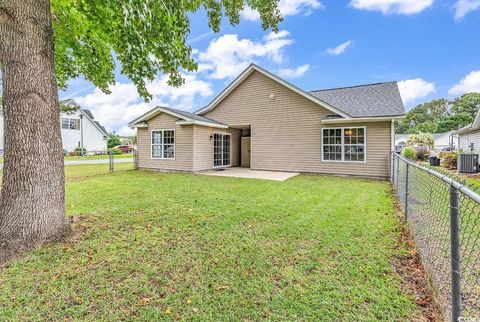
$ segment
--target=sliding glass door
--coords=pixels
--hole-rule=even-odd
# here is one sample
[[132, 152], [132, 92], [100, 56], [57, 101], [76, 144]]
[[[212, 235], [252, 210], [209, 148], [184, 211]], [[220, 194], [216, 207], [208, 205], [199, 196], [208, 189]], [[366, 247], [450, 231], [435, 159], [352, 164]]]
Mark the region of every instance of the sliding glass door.
[[230, 166], [230, 155], [231, 135], [226, 133], [214, 133], [214, 167]]

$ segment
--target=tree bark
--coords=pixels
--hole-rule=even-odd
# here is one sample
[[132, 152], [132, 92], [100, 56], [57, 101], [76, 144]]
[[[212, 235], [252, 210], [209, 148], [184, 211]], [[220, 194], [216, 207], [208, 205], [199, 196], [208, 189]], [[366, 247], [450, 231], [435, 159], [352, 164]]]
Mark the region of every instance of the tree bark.
[[9, 257], [19, 251], [42, 245], [47, 242], [59, 239], [70, 229], [65, 216], [65, 195], [63, 161], [58, 96], [54, 66], [53, 33], [49, 0], [0, 0], [0, 65], [3, 75], [4, 155], [3, 180], [0, 203], [0, 259]]

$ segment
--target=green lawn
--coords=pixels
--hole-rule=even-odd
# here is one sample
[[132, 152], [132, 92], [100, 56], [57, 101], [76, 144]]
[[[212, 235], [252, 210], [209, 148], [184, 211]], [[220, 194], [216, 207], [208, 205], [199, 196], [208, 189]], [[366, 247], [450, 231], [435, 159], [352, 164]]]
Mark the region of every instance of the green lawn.
[[299, 176], [284, 182], [239, 179], [141, 171], [124, 171], [109, 175], [96, 175], [95, 165], [82, 171], [91, 177], [81, 177], [81, 166], [67, 168], [67, 212], [77, 218], [75, 226], [78, 235], [74, 240], [35, 251], [0, 270], [0, 320], [133, 320], [140, 321], [181, 319], [202, 321], [299, 320], [317, 321], [338, 320], [363, 321], [367, 320], [404, 321], [418, 312], [412, 298], [401, 292], [399, 277], [393, 272], [391, 258], [402, 251], [395, 248], [399, 228], [387, 182], [317, 176]]

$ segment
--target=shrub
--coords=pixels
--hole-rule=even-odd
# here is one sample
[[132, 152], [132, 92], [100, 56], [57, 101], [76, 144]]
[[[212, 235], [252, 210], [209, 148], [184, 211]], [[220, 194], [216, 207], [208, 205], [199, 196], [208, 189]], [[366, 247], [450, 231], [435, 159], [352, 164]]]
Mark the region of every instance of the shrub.
[[78, 147], [74, 149], [74, 153], [75, 152], [79, 155], [85, 155], [87, 151], [86, 148], [84, 148]]
[[123, 154], [123, 151], [117, 148], [112, 148], [107, 151], [111, 152], [114, 155], [119, 155]]
[[416, 152], [416, 156], [417, 160], [423, 161], [427, 159], [431, 152], [429, 148], [426, 146], [418, 146], [414, 148]]
[[120, 139], [117, 135], [113, 134], [111, 135], [110, 135], [108, 139], [107, 146], [108, 148], [112, 148], [116, 146], [118, 146], [122, 144]]
[[408, 146], [402, 149], [401, 155], [405, 157], [406, 158], [413, 160], [416, 160], [417, 157], [415, 148]]
[[439, 156], [442, 160], [443, 158], [443, 166], [448, 169], [453, 169], [451, 170], [457, 169], [457, 163], [458, 153], [456, 152], [441, 152]]
[[407, 142], [407, 145], [410, 146], [417, 147], [424, 146], [429, 148], [433, 148], [434, 146], [434, 139], [431, 135], [427, 134], [414, 134], [412, 135], [411, 135]]

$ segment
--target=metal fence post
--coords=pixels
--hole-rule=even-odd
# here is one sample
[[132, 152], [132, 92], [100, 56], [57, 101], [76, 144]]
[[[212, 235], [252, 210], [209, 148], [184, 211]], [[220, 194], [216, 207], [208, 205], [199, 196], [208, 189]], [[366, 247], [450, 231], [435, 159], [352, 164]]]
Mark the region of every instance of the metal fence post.
[[393, 184], [394, 180], [394, 174], [393, 176], [394, 170], [394, 154], [392, 151], [390, 154], [390, 180]]
[[408, 219], [408, 211], [409, 187], [409, 165], [410, 164], [406, 163], [406, 175], [405, 194], [405, 223], [407, 223]]
[[112, 174], [114, 172], [113, 155], [112, 151], [110, 149], [109, 154], [109, 173]]
[[396, 185], [397, 194], [398, 196], [399, 180], [399, 167], [400, 159], [397, 155], [397, 162], [396, 177], [396, 182], [397, 180]]
[[461, 315], [461, 276], [460, 272], [461, 268], [460, 249], [460, 225], [459, 202], [459, 190], [452, 186], [450, 188], [450, 223], [451, 245], [451, 268], [452, 290], [452, 321], [457, 321]]
[[135, 149], [133, 149], [134, 161], [134, 166], [133, 164], [134, 170], [138, 170], [138, 159], [137, 150]]

